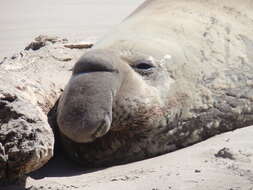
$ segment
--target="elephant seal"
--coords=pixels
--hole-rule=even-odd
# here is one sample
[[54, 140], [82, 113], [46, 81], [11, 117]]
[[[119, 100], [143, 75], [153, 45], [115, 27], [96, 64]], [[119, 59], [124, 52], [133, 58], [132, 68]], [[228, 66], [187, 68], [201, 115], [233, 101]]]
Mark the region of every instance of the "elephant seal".
[[84, 54], [74, 66], [72, 76], [60, 99], [57, 111], [57, 121], [64, 149], [71, 158], [87, 167], [105, 166], [135, 161], [163, 154], [199, 142], [217, 134], [253, 124], [253, 20], [253, 0], [247, 0], [240, 1], [234, 0], [218, 1], [214, 0], [147, 0], [119, 25], [112, 31], [98, 42], [88, 53]]

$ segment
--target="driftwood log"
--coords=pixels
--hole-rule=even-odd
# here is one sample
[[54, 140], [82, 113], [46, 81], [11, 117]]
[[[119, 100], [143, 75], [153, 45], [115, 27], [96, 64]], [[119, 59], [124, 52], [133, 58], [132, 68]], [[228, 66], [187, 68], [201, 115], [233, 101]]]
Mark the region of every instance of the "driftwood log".
[[0, 64], [0, 181], [12, 180], [20, 177], [43, 166], [53, 155], [54, 151], [54, 138], [53, 131], [49, 125], [47, 115], [49, 111], [55, 103], [70, 76], [73, 65], [80, 56], [84, 53], [84, 49], [69, 49], [68, 46], [75, 47], [75, 42], [72, 46], [66, 39], [60, 39], [56, 37], [39, 36], [21, 52], [3, 60]]

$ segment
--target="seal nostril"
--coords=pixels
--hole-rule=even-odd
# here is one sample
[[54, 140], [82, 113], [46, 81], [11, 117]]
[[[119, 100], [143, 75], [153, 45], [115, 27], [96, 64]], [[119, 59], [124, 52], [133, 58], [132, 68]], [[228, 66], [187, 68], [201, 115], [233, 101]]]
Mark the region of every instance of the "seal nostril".
[[101, 135], [102, 131], [104, 131], [105, 126], [105, 122], [103, 120], [102, 123], [100, 125], [93, 134], [92, 136], [95, 138], [99, 137], [100, 135], [101, 137], [100, 133]]
[[110, 120], [109, 122], [107, 117], [105, 117], [105, 118], [100, 124], [97, 128], [96, 130], [92, 135], [93, 138], [97, 138], [102, 136], [109, 130], [110, 124]]

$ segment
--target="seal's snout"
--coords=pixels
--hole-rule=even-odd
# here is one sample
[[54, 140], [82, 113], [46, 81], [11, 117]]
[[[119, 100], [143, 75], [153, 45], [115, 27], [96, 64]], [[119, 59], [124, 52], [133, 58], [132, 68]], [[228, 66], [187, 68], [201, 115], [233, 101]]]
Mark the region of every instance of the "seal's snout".
[[104, 135], [109, 131], [112, 121], [112, 107], [114, 98], [121, 84], [122, 77], [121, 76], [121, 72], [118, 71], [115, 63], [117, 59], [113, 53], [100, 50], [93, 50], [81, 57], [74, 67], [73, 74], [60, 99], [57, 111], [57, 123], [62, 134], [75, 142], [82, 143], [90, 142]]
[[104, 117], [99, 114], [93, 115], [92, 119], [91, 117], [90, 119], [89, 114], [82, 113], [82, 116], [74, 115], [70, 116], [66, 115], [61, 115], [61, 118], [58, 118], [58, 123], [60, 127], [61, 132], [67, 137], [72, 140], [79, 143], [84, 143], [94, 141], [95, 139], [100, 137], [106, 134], [109, 130], [111, 125], [111, 121], [110, 116], [106, 115]]

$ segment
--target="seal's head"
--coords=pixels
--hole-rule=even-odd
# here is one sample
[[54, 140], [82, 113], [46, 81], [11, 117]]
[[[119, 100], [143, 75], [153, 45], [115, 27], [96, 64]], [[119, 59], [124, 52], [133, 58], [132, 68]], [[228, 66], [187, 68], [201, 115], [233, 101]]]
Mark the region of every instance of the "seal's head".
[[131, 130], [144, 130], [153, 128], [158, 126], [160, 121], [164, 118], [165, 100], [164, 95], [168, 92], [173, 80], [168, 73], [165, 62], [171, 62], [171, 55], [166, 55], [158, 59], [146, 51], [135, 51], [128, 49], [129, 44], [123, 44], [114, 50], [102, 49], [95, 49], [90, 51], [80, 58], [74, 67], [72, 76], [68, 84], [65, 89], [58, 106], [57, 120], [61, 133], [73, 141], [80, 143], [91, 142], [100, 137], [106, 134], [109, 130], [114, 131]]

